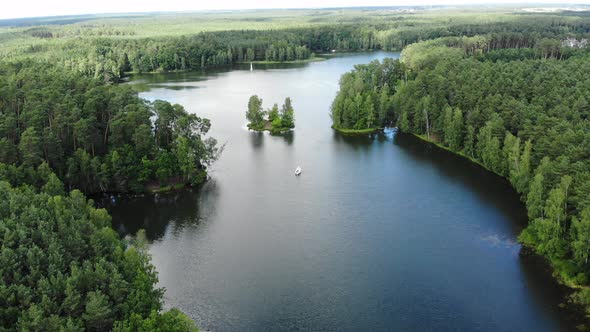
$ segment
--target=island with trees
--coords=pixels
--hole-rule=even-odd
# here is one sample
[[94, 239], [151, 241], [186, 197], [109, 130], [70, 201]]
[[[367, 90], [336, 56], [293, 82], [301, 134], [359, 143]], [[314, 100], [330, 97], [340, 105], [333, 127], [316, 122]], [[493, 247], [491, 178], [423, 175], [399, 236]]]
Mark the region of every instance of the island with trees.
[[247, 126], [249, 129], [257, 131], [268, 131], [272, 134], [279, 134], [291, 130], [295, 127], [294, 111], [291, 100], [288, 96], [285, 100], [284, 103], [280, 109], [276, 103], [269, 109], [265, 111], [262, 104], [263, 100], [256, 95], [250, 97], [248, 104], [248, 108], [246, 112], [246, 117], [249, 122]]

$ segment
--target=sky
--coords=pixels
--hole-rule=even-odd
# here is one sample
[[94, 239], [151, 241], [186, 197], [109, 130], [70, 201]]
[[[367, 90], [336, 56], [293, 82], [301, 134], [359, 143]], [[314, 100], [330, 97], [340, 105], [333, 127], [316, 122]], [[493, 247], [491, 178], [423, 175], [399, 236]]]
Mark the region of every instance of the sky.
[[[7, 0], [0, 11], [0, 19], [11, 18], [47, 16], [102, 13], [142, 12], [165, 11], [187, 11], [210, 10], [245, 9], [278, 8], [303, 8], [336, 7], [381, 6], [406, 6], [429, 5], [452, 5], [500, 3], [560, 3], [564, 0], [522, 0], [518, 1], [500, 0], [292, 0], [288, 1], [274, 0]], [[573, 0], [570, 2], [590, 4], [590, 0]]]

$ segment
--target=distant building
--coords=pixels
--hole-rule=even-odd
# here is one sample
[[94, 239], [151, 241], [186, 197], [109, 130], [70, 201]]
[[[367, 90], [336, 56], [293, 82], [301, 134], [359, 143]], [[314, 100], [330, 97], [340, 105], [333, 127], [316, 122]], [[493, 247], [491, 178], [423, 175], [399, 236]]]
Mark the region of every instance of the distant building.
[[578, 40], [575, 38], [571, 38], [571, 37], [562, 41], [562, 46], [566, 47], [577, 48], [585, 48], [588, 44], [588, 39], [582, 39]]

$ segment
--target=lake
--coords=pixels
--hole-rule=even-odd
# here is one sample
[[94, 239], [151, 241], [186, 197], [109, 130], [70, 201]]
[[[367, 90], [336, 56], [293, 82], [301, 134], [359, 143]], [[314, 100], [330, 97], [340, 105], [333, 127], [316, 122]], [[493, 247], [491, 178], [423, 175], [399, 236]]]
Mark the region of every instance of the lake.
[[[330, 129], [329, 108], [338, 88], [339, 77], [355, 65], [386, 57], [399, 57], [398, 53], [377, 52], [334, 56], [327, 61], [295, 65], [255, 65], [251, 72], [248, 64], [223, 71], [136, 76], [132, 82], [146, 90], [140, 96], [150, 100], [161, 99], [184, 105], [187, 110], [212, 120], [211, 134], [227, 147], [210, 172], [211, 179], [202, 188], [152, 196], [122, 199], [110, 208], [114, 227], [125, 235], [145, 228], [161, 286], [166, 288], [165, 307], [178, 307], [192, 317], [202, 329], [214, 331], [267, 330], [540, 331], [571, 330], [567, 312], [558, 306], [564, 294], [552, 280], [546, 266], [536, 258], [521, 254], [516, 238], [527, 221], [526, 212], [517, 195], [504, 180], [459, 157], [394, 130], [365, 137], [345, 137]], [[291, 96], [295, 110], [296, 130], [281, 136], [246, 131], [245, 113], [249, 96], [259, 94], [267, 108]], [[304, 169], [301, 177], [293, 176], [298, 164]]]

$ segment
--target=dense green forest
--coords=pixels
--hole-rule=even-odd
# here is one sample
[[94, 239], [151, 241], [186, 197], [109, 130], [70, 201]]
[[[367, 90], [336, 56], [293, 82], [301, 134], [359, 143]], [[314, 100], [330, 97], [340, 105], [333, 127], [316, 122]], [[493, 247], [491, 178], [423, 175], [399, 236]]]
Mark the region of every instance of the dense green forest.
[[398, 60], [384, 59], [383, 63], [373, 62], [367, 65], [356, 65], [354, 71], [344, 74], [340, 81], [340, 89], [332, 105], [331, 115], [333, 122], [333, 128], [341, 130], [355, 130], [361, 133], [366, 129], [370, 130], [394, 125], [394, 116], [392, 106], [392, 95], [399, 80], [405, 73], [404, 67]]
[[467, 37], [446, 37], [413, 44], [406, 47], [402, 53], [403, 61], [399, 62], [387, 58], [382, 64], [376, 63], [356, 66], [355, 70], [342, 76], [340, 83], [340, 91], [333, 103], [331, 111], [334, 128], [342, 130], [369, 130], [393, 125], [396, 119], [392, 110], [392, 96], [397, 92], [400, 82], [406, 83], [409, 75], [418, 73], [425, 68], [435, 67], [443, 59], [459, 59], [471, 57], [481, 62], [493, 63], [520, 60], [553, 59], [564, 60], [576, 55], [581, 56], [586, 54], [585, 48], [569, 46], [566, 42], [570, 41], [577, 45], [582, 39], [578, 40], [571, 37], [566, 40], [561, 40], [545, 38], [511, 43], [506, 41], [499, 40], [497, 35]]
[[359, 66], [342, 77], [340, 91], [333, 104], [332, 115], [334, 127], [356, 129], [390, 126], [397, 126], [401, 132], [414, 134], [468, 158], [508, 180], [520, 195], [527, 208], [530, 220], [528, 226], [519, 237], [520, 241], [548, 259], [560, 281], [578, 290], [571, 296], [574, 301], [590, 308], [590, 171], [590, 82], [586, 74], [590, 69], [590, 54], [585, 49], [561, 46], [548, 49], [543, 39], [533, 48], [493, 49], [489, 36], [469, 38], [448, 38], [411, 45], [403, 51], [401, 61], [389, 59]]
[[204, 138], [211, 125], [209, 121], [188, 113], [181, 106], [162, 101], [148, 102], [139, 98], [129, 86], [111, 85], [76, 72], [63, 70], [47, 64], [26, 60], [22, 62], [0, 64], [0, 258], [2, 267], [0, 282], [0, 329], [31, 331], [73, 331], [88, 330], [145, 331], [196, 330], [193, 321], [175, 309], [161, 313], [163, 290], [156, 288], [157, 276], [146, 250], [144, 241], [122, 241], [110, 225], [110, 217], [105, 210], [95, 209], [79, 190], [88, 193], [111, 191], [138, 192], [171, 184], [180, 185], [201, 183], [206, 179], [206, 167], [216, 158], [218, 152], [214, 138]]
[[422, 11], [409, 12], [394, 9], [338, 10], [282, 10], [261, 12], [166, 15], [138, 15], [134, 17], [81, 17], [70, 24], [44, 20], [32, 21], [7, 21], [4, 28], [0, 28], [1, 58], [18, 60], [30, 58], [61, 65], [68, 69], [109, 82], [117, 82], [128, 72], [146, 72], [180, 70], [192, 70], [216, 66], [225, 66], [244, 61], [288, 61], [308, 59], [315, 53], [336, 51], [383, 50], [400, 50], [406, 46], [420, 41], [452, 36], [489, 35], [488, 49], [538, 47], [554, 48], [565, 34], [577, 39], [590, 32], [590, 23], [585, 17], [555, 14], [534, 14], [516, 9], [500, 7], [485, 13], [471, 9]]
[[218, 151], [214, 138], [204, 138], [211, 125], [209, 121], [188, 113], [181, 106], [162, 101], [148, 102], [139, 98], [130, 86], [107, 85], [95, 79], [73, 71], [63, 71], [53, 66], [26, 61], [14, 64], [0, 64], [0, 161], [0, 176], [15, 185], [26, 183], [34, 185], [40, 181], [36, 169], [44, 162], [64, 181], [69, 189], [77, 188], [86, 193], [107, 192], [140, 192], [155, 186], [180, 183], [199, 184], [206, 178], [206, 166], [215, 160]]
[[105, 331], [114, 326], [114, 331], [168, 331], [182, 327], [185, 331], [196, 330], [193, 322], [176, 309], [161, 314], [163, 289], [156, 288], [157, 274], [147, 253], [145, 239], [141, 234], [133, 241], [122, 241], [110, 225], [110, 217], [104, 209], [96, 209], [78, 189], [66, 194], [63, 183], [49, 170], [41, 176], [42, 188], [39, 192], [31, 186], [12, 187], [6, 181], [0, 181], [0, 258], [0, 329], [26, 331]]

